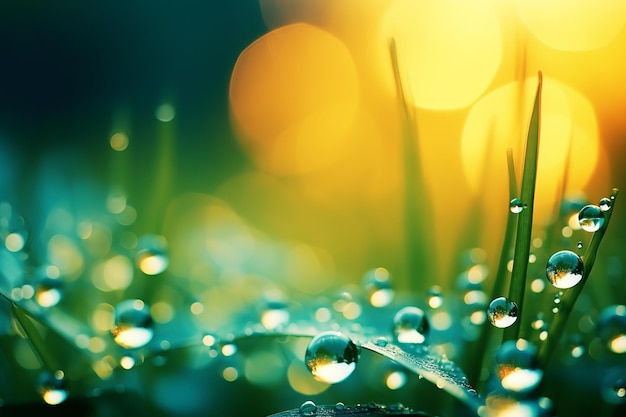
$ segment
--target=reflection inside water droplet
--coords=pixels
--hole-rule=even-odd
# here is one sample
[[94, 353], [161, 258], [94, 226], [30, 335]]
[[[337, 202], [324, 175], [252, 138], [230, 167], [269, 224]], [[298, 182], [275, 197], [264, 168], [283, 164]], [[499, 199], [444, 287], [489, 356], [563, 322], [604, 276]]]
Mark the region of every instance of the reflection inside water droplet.
[[115, 307], [115, 326], [111, 331], [117, 344], [125, 348], [138, 348], [144, 346], [151, 341], [154, 333], [152, 328], [153, 322], [148, 306], [142, 300], [136, 299], [130, 299], [122, 302]]
[[45, 402], [50, 405], [57, 405], [65, 401], [68, 396], [68, 392], [66, 388], [66, 380], [63, 371], [58, 370], [53, 373], [46, 371], [41, 374], [40, 379], [39, 391], [44, 401]]
[[600, 209], [604, 212], [608, 211], [611, 209], [612, 205], [612, 200], [608, 198], [605, 197], [600, 200], [599, 205]]
[[408, 306], [399, 310], [395, 315], [393, 319], [393, 332], [396, 342], [401, 343], [422, 344], [425, 342], [429, 332], [429, 322], [423, 310], [417, 307], [412, 306]]
[[562, 250], [553, 254], [549, 259], [546, 266], [546, 276], [549, 282], [555, 287], [561, 289], [567, 289], [572, 287], [579, 283], [582, 279], [584, 269], [583, 262], [579, 255], [569, 250]]
[[498, 297], [493, 299], [489, 305], [487, 312], [487, 316], [492, 325], [499, 328], [505, 328], [510, 326], [516, 322], [518, 314], [518, 308], [516, 303], [507, 299], [506, 297]]
[[307, 400], [300, 405], [299, 410], [299, 415], [303, 417], [307, 417], [314, 416], [317, 414], [317, 406], [313, 401], [309, 400]]
[[502, 387], [509, 391], [518, 392], [526, 392], [531, 390], [538, 386], [542, 378], [543, 374], [542, 370], [536, 368], [536, 362], [537, 348], [523, 339], [505, 341], [498, 349], [496, 353], [496, 371], [501, 381]]
[[599, 206], [591, 205], [585, 205], [579, 212], [578, 216], [578, 220], [580, 227], [584, 230], [588, 232], [594, 232], [598, 230], [603, 226], [604, 222], [604, 213]]
[[343, 381], [352, 374], [356, 367], [359, 356], [358, 348], [351, 339], [339, 332], [335, 331], [328, 331], [319, 334], [313, 338], [307, 347], [305, 354], [305, 363], [308, 369], [317, 380], [328, 383], [333, 384]]
[[521, 201], [517, 198], [513, 198], [510, 202], [509, 207], [511, 212], [517, 214], [523, 211], [524, 207]]

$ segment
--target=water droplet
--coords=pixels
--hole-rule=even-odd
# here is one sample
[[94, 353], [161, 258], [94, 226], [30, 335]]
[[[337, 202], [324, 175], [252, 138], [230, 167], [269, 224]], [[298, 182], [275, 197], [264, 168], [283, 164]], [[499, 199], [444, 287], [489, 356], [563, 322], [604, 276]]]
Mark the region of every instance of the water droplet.
[[487, 314], [489, 321], [496, 327], [501, 328], [505, 328], [510, 326], [516, 322], [518, 315], [518, 308], [516, 303], [507, 299], [506, 297], [497, 297], [491, 301], [488, 307]]
[[600, 199], [599, 206], [601, 210], [601, 211], [605, 212], [610, 210], [612, 206], [612, 200], [609, 198], [605, 198], [607, 197]]
[[116, 306], [114, 316], [115, 324], [111, 331], [117, 344], [127, 349], [134, 348], [138, 348], [144, 346], [151, 341], [154, 333], [152, 328], [153, 322], [149, 308], [142, 300], [136, 299], [129, 299], [122, 302]]
[[358, 348], [350, 338], [339, 332], [335, 331], [326, 331], [315, 336], [308, 345], [305, 354], [305, 364], [309, 370], [317, 380], [332, 384], [338, 383], [344, 380], [352, 374], [356, 367], [359, 356], [359, 352]]
[[577, 243], [577, 247], [578, 249], [582, 249], [583, 248], [583, 244], [582, 241], [580, 241]]
[[569, 250], [562, 250], [553, 254], [548, 260], [546, 268], [546, 275], [549, 282], [555, 287], [561, 289], [567, 289], [572, 287], [579, 283], [582, 279], [584, 269], [583, 262], [579, 255]]
[[54, 306], [58, 304], [62, 298], [63, 293], [62, 291], [63, 281], [58, 278], [53, 278], [46, 275], [41, 277], [36, 286], [35, 291], [35, 299], [40, 306], [45, 308]]
[[163, 236], [157, 235], [145, 235], [140, 238], [137, 243], [136, 260], [137, 265], [141, 271], [147, 275], [156, 275], [163, 272], [168, 268], [169, 260], [167, 253], [167, 241]]
[[384, 347], [385, 346], [388, 344], [388, 340], [384, 337], [379, 337], [377, 338], [376, 338], [374, 343], [378, 346]]
[[612, 368], [603, 379], [601, 385], [601, 391], [603, 399], [608, 403], [613, 404], [622, 404], [626, 403], [626, 370], [618, 368]]
[[584, 230], [588, 232], [594, 232], [600, 229], [604, 223], [604, 214], [600, 207], [593, 205], [586, 205], [579, 211], [578, 216], [578, 220], [580, 227]]
[[417, 307], [412, 306], [408, 306], [399, 310], [395, 315], [393, 319], [393, 332], [395, 339], [398, 343], [402, 343], [421, 344], [425, 342], [429, 331], [429, 322], [423, 310]]
[[444, 301], [442, 293], [442, 290], [440, 286], [434, 285], [428, 291], [428, 297], [427, 301], [429, 306], [434, 309], [438, 308], [442, 306]]
[[368, 299], [371, 305], [375, 307], [384, 307], [389, 305], [393, 300], [395, 295], [391, 285], [391, 276], [386, 268], [379, 267], [368, 271], [363, 278], [363, 286], [367, 294]]
[[54, 373], [46, 371], [41, 374], [40, 378], [39, 391], [45, 403], [52, 405], [57, 405], [65, 401], [68, 396], [68, 392], [66, 388], [66, 380], [63, 371], [58, 370]]
[[537, 387], [541, 380], [543, 375], [542, 371], [536, 367], [536, 360], [537, 350], [535, 346], [523, 339], [511, 340], [504, 342], [498, 349], [495, 354], [496, 372], [500, 379], [503, 388], [509, 391], [518, 392], [527, 392]]
[[522, 212], [524, 208], [524, 206], [521, 201], [517, 198], [513, 198], [510, 202], [510, 206], [509, 207], [511, 212], [516, 214]]
[[300, 405], [299, 410], [299, 415], [305, 417], [315, 416], [317, 413], [317, 406], [313, 401], [309, 400], [307, 400]]
[[279, 329], [288, 324], [290, 319], [290, 315], [287, 304], [285, 301], [277, 299], [268, 299], [264, 301], [265, 305], [260, 317], [261, 324], [268, 330], [274, 330]]
[[597, 322], [597, 331], [599, 336], [613, 353], [621, 354], [626, 352], [626, 305], [613, 305], [604, 308], [598, 317]]
[[335, 405], [335, 410], [337, 410], [341, 411], [346, 409], [346, 407], [344, 403], [342, 402], [337, 402]]

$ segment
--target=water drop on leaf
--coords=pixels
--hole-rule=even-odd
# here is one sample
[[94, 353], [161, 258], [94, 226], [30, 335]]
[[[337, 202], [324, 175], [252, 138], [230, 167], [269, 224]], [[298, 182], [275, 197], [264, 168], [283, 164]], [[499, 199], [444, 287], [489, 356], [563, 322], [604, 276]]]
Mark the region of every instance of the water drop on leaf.
[[140, 270], [147, 275], [157, 275], [165, 271], [169, 264], [169, 258], [167, 252], [167, 242], [163, 236], [157, 235], [145, 235], [140, 238], [137, 245], [136, 260], [137, 265]]
[[511, 212], [517, 214], [523, 211], [524, 207], [521, 201], [517, 198], [513, 198], [510, 202], [510, 203], [509, 207]]
[[374, 307], [386, 307], [394, 300], [394, 291], [391, 285], [391, 276], [386, 268], [379, 267], [371, 270], [366, 273], [363, 278], [363, 286], [367, 294], [369, 303]]
[[537, 369], [536, 361], [537, 351], [535, 346], [523, 339], [509, 340], [503, 343], [498, 349], [495, 354], [496, 368], [496, 372], [500, 379], [502, 387], [509, 391], [518, 392], [518, 393], [530, 391], [539, 385], [543, 375], [542, 369]]
[[429, 322], [423, 310], [417, 307], [412, 306], [408, 306], [399, 310], [395, 315], [393, 319], [393, 332], [396, 342], [401, 343], [422, 344], [425, 342], [429, 332]]
[[127, 349], [134, 348], [138, 348], [144, 346], [151, 341], [154, 333], [152, 328], [153, 322], [148, 306], [142, 300], [136, 299], [130, 299], [122, 302], [116, 306], [115, 311], [114, 326], [111, 331], [117, 344]]
[[593, 205], [585, 205], [579, 212], [578, 216], [578, 220], [580, 227], [584, 230], [588, 232], [594, 232], [598, 230], [603, 226], [604, 222], [604, 214], [600, 207]]
[[65, 401], [68, 396], [68, 392], [66, 388], [66, 381], [63, 371], [58, 370], [53, 373], [46, 371], [41, 374], [40, 381], [39, 390], [43, 400], [48, 404], [53, 405], [57, 405]]
[[335, 331], [327, 331], [317, 335], [312, 339], [307, 347], [305, 354], [305, 364], [314, 377], [320, 381], [332, 384], [338, 383], [346, 379], [354, 372], [359, 356], [359, 352], [358, 348], [350, 338], [339, 332]]
[[488, 318], [492, 325], [499, 328], [505, 328], [510, 326], [516, 322], [518, 315], [518, 308], [516, 303], [507, 299], [506, 297], [497, 297], [490, 302], [487, 312]]
[[605, 197], [600, 200], [599, 205], [601, 211], [605, 212], [610, 210], [612, 206], [612, 200], [608, 198]]
[[584, 268], [583, 262], [579, 255], [569, 250], [562, 250], [553, 254], [549, 259], [546, 266], [546, 275], [549, 282], [555, 287], [561, 289], [567, 289], [572, 287], [579, 283], [582, 280]]
[[299, 412], [300, 416], [304, 417], [308, 417], [315, 416], [317, 413], [317, 406], [313, 401], [309, 400], [307, 400], [301, 404], [299, 408]]

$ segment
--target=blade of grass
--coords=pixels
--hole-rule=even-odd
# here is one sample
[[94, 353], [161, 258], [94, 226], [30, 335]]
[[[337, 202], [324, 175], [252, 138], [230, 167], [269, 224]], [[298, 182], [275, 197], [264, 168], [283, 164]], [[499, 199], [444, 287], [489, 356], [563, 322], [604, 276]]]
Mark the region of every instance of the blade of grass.
[[[526, 286], [526, 279], [532, 230], [532, 223], [539, 143], [542, 82], [542, 73], [538, 72], [538, 82], [534, 105], [527, 136], [522, 178], [520, 199], [525, 208], [518, 214], [518, 219], [515, 243], [513, 266], [509, 291], [509, 299], [517, 303], [519, 315], [521, 315], [524, 309], [523, 299]], [[519, 338], [521, 329], [520, 320], [516, 323], [503, 331], [503, 341], [512, 340]]]
[[[491, 290], [491, 299], [501, 295], [505, 289], [508, 274], [507, 265], [510, 252], [513, 245], [517, 215], [509, 210], [507, 218], [506, 226], [495, 278], [494, 284]], [[482, 326], [479, 337], [473, 346], [475, 353], [468, 355], [471, 358], [481, 357], [476, 350], [484, 351], [492, 343], [490, 343], [494, 328], [489, 323], [485, 322]], [[507, 161], [509, 185], [509, 201], [518, 196], [518, 190], [514, 162], [512, 154], [512, 148], [507, 148]], [[471, 382], [477, 380], [481, 370], [486, 365], [486, 361], [490, 360], [490, 355], [482, 355], [481, 360], [472, 360], [468, 372], [468, 378]], [[477, 381], [477, 390], [482, 390], [481, 381]]]
[[548, 337], [545, 343], [543, 343], [538, 352], [538, 364], [541, 369], [545, 369], [548, 362], [555, 349], [558, 344], [565, 329], [568, 319], [576, 301], [588, 279], [596, 259], [600, 243], [608, 227], [612, 213], [614, 210], [618, 192], [618, 188], [613, 188], [611, 195], [612, 205], [611, 209], [604, 213], [604, 222], [602, 227], [594, 233], [585, 254], [582, 258], [584, 263], [583, 277], [580, 283], [564, 292], [559, 307], [559, 312], [555, 316], [548, 329]]
[[59, 364], [53, 356], [49, 354], [45, 341], [29, 315], [21, 307], [11, 300], [8, 300], [10, 303], [16, 320], [24, 332], [27, 340], [31, 347], [43, 366], [50, 372], [54, 372], [60, 369]]
[[419, 168], [418, 139], [415, 111], [407, 102], [405, 92], [400, 73], [396, 43], [393, 37], [389, 44], [393, 72], [398, 96], [400, 100], [402, 109], [402, 128], [404, 163], [405, 195], [405, 228], [408, 276], [407, 288], [410, 292], [424, 292], [434, 284], [433, 279], [436, 275], [433, 261], [434, 257], [432, 244], [426, 244], [424, 237], [433, 236], [428, 230], [428, 223], [422, 220], [432, 218], [430, 214], [424, 211], [431, 205], [424, 203], [427, 201], [426, 190], [422, 174]]

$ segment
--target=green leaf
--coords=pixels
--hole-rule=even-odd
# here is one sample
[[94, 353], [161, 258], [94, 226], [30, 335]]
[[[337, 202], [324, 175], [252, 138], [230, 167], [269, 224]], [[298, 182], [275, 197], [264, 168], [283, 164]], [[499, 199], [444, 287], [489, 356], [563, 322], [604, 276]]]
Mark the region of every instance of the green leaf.
[[[315, 417], [348, 416], [360, 416], [364, 417], [371, 416], [391, 416], [395, 415], [423, 417], [431, 417], [431, 415], [423, 412], [416, 412], [407, 408], [400, 404], [386, 406], [374, 403], [370, 403], [364, 405], [350, 406], [322, 405], [318, 406], [315, 412]], [[303, 417], [299, 409], [293, 409], [273, 414], [267, 417]]]
[[465, 373], [454, 362], [450, 361], [439, 355], [435, 355], [425, 350], [422, 352], [408, 352], [393, 344], [389, 343], [383, 346], [371, 342], [367, 342], [359, 346], [362, 348], [382, 355], [431, 382], [458, 399], [475, 412], [484, 404], [477, 392], [469, 383]]

